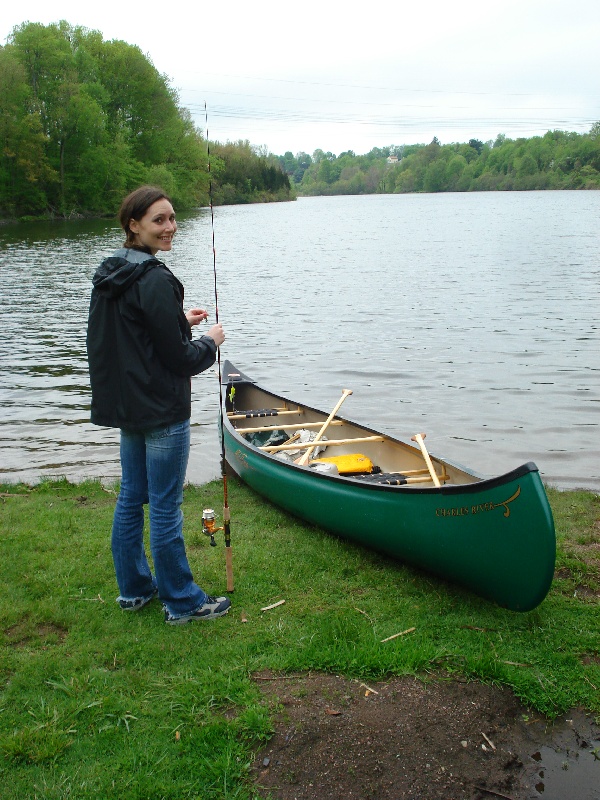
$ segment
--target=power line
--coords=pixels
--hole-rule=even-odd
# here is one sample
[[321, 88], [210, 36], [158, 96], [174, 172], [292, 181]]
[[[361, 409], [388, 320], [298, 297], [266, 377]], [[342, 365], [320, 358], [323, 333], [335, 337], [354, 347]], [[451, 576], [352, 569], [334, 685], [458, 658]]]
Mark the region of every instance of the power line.
[[[315, 104], [338, 105], [368, 106], [398, 108], [398, 103], [373, 102], [352, 100], [308, 98], [304, 97], [295, 97], [272, 95], [266, 95], [238, 92], [225, 92], [220, 90], [200, 89], [188, 89], [187, 92], [201, 94], [203, 97], [208, 94], [229, 97], [238, 97], [258, 99], [291, 101], [292, 103], [307, 102]], [[539, 111], [576, 110], [572, 107], [560, 106], [535, 106], [527, 105], [527, 111]], [[402, 104], [402, 108], [440, 108], [440, 102], [428, 104]], [[515, 111], [523, 109], [523, 106], [500, 106], [494, 105], [494, 109], [504, 111], [511, 110]], [[453, 105], [444, 103], [443, 107], [449, 109], [464, 110], [473, 107], [468, 105]]]
[[[562, 117], [542, 118], [531, 116], [516, 118], [507, 118], [496, 114], [489, 116], [479, 110], [471, 116], [435, 116], [429, 117], [362, 115], [348, 113], [343, 115], [317, 112], [306, 112], [278, 109], [262, 109], [254, 107], [216, 105], [211, 107], [211, 114], [216, 117], [240, 120], [247, 120], [265, 122], [282, 122], [297, 124], [331, 124], [375, 126], [385, 128], [403, 128], [408, 129], [423, 125], [447, 127], [460, 127], [485, 124], [514, 127], [543, 127], [552, 128], [576, 125], [580, 127], [584, 125], [591, 126], [595, 120], [590, 118], [570, 118]], [[201, 111], [200, 106], [190, 105], [189, 109], [192, 113]]]
[[272, 82], [299, 85], [318, 86], [336, 88], [362, 89], [370, 91], [376, 90], [390, 92], [445, 94], [457, 94], [479, 96], [509, 96], [530, 97], [540, 93], [509, 92], [499, 91], [490, 92], [484, 91], [433, 89], [426, 89], [383, 86], [376, 86], [365, 84], [352, 84], [312, 81], [278, 78], [205, 72], [192, 74], [215, 75], [221, 78], [232, 78], [244, 80]]

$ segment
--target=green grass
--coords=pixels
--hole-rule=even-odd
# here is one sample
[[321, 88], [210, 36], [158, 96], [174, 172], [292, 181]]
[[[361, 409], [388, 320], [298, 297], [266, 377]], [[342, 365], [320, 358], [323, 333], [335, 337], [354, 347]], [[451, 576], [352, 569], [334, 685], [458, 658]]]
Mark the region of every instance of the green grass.
[[[136, 614], [119, 611], [110, 550], [110, 531], [115, 495], [94, 482], [76, 485], [61, 481], [34, 486], [0, 485], [1, 638], [0, 677], [0, 797], [7, 799], [115, 798], [126, 800], [253, 798], [248, 769], [254, 754], [271, 733], [273, 709], [267, 707], [251, 677], [256, 671], [330, 671], [367, 680], [409, 674], [428, 679], [457, 675], [511, 687], [527, 706], [553, 716], [579, 705], [600, 715], [600, 596], [599, 497], [590, 492], [549, 492], [558, 533], [557, 575], [548, 598], [536, 610], [523, 614], [503, 610], [451, 585], [308, 527], [255, 497], [243, 484], [228, 482], [236, 589], [230, 615], [214, 622], [171, 627], [164, 624], [160, 604], [155, 601]], [[225, 591], [224, 549], [221, 536], [215, 549], [201, 533], [202, 507], [222, 507], [222, 483], [186, 488], [184, 508], [188, 554], [198, 582], [211, 594]], [[413, 632], [384, 643], [380, 640], [413, 627]], [[286, 603], [264, 613], [260, 609], [284, 598]]]

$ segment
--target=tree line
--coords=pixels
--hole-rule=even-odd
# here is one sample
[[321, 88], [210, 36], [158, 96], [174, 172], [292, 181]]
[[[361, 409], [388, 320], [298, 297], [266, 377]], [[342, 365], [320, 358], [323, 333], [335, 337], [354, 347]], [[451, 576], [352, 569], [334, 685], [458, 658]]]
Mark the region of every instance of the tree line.
[[188, 110], [180, 106], [177, 93], [138, 47], [119, 40], [104, 41], [101, 33], [62, 22], [54, 24], [26, 23], [15, 28], [0, 54], [0, 218], [99, 216], [114, 214], [124, 194], [142, 183], [160, 184], [180, 209], [222, 204], [289, 200], [301, 195], [600, 188], [600, 121], [585, 134], [554, 130], [542, 136], [511, 139], [502, 134], [492, 141], [443, 144], [435, 137], [429, 144], [391, 145], [360, 156], [349, 150], [336, 155], [321, 150], [276, 156], [245, 141], [208, 143], [194, 123]]
[[290, 151], [279, 157], [282, 168], [290, 177], [300, 195], [326, 195], [349, 194], [560, 189], [600, 189], [600, 122], [596, 122], [588, 133], [584, 134], [554, 130], [542, 136], [511, 139], [500, 133], [495, 140], [486, 142], [471, 138], [468, 143], [441, 144], [435, 136], [431, 143], [371, 149], [367, 155], [356, 155], [352, 150], [337, 155], [317, 149], [311, 157], [303, 151], [294, 156]]
[[119, 40], [104, 41], [101, 33], [61, 22], [56, 24], [25, 23], [14, 29], [0, 55], [0, 216], [12, 218], [114, 214], [124, 195], [143, 182], [160, 185], [181, 209], [209, 204], [209, 179], [214, 204], [280, 200], [293, 198], [288, 177], [276, 158], [253, 147], [247, 142], [211, 143], [210, 175], [207, 166], [207, 144], [188, 111], [180, 106], [176, 92], [138, 47]]

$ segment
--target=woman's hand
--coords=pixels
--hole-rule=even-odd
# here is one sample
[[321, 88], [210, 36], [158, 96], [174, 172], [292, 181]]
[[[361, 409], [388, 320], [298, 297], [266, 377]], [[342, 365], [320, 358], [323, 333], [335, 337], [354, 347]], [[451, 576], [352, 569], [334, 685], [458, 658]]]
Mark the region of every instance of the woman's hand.
[[207, 332], [206, 335], [210, 337], [214, 340], [217, 347], [223, 344], [225, 337], [222, 325], [219, 322], [210, 328]]
[[[204, 309], [194, 308], [188, 311], [185, 315], [191, 327], [197, 325], [208, 318], [208, 313]], [[210, 336], [214, 341], [217, 347], [223, 344], [225, 337], [222, 325], [218, 322], [208, 330], [205, 335]]]
[[204, 309], [196, 308], [191, 308], [185, 315], [189, 323], [192, 327], [199, 324], [208, 318], [208, 313]]

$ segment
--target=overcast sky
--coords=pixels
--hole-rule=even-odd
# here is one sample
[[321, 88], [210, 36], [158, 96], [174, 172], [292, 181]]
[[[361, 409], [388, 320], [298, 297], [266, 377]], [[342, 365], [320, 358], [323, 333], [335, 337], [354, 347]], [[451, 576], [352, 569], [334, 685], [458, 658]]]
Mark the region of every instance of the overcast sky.
[[221, 141], [246, 139], [277, 154], [322, 149], [337, 154], [349, 149], [360, 155], [374, 147], [430, 142], [435, 135], [443, 143], [494, 139], [500, 132], [511, 138], [541, 134], [554, 128], [585, 133], [600, 116], [600, 2], [596, 0], [439, 0], [350, 4], [325, 0], [288, 3], [284, 0], [165, 2], [93, 2], [24, 0], [4, 5], [0, 20], [0, 42], [4, 44], [13, 27], [27, 21], [49, 23], [61, 20], [100, 31], [106, 39], [120, 39], [139, 46], [160, 72], [166, 74], [200, 127], [206, 129], [204, 107], [207, 103], [209, 139]]

